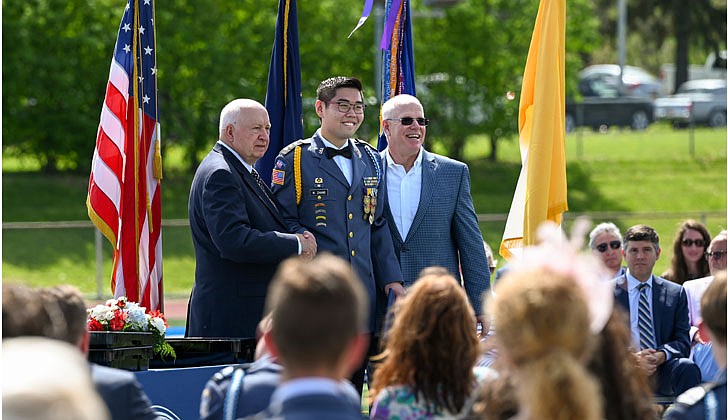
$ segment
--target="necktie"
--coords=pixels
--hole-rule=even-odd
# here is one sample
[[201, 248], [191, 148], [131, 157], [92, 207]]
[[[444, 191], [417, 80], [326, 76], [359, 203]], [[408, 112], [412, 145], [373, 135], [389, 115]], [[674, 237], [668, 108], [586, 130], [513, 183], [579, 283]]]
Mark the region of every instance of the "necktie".
[[255, 180], [261, 190], [273, 207], [277, 209], [277, 207], [269, 194], [268, 190], [259, 174], [255, 169], [256, 168], [252, 168], [251, 173], [251, 174]]
[[351, 148], [347, 145], [347, 147], [340, 149], [329, 147], [326, 148], [325, 151], [327, 158], [331, 159], [335, 156], [343, 156], [343, 157], [351, 160], [352, 156]]
[[647, 283], [641, 283], [638, 287], [640, 294], [638, 308], [638, 326], [640, 338], [640, 345], [641, 349], [655, 349], [656, 345], [653, 330], [653, 324], [652, 317], [649, 305], [647, 291], [648, 285]]

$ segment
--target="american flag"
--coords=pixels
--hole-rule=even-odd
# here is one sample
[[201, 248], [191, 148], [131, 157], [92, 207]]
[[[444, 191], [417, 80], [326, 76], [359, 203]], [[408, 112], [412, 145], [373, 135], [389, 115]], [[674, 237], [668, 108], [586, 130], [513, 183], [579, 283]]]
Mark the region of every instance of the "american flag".
[[150, 310], [163, 310], [161, 219], [161, 162], [156, 78], [157, 74], [153, 0], [128, 0], [120, 26], [112, 60], [105, 98], [101, 113], [88, 188], [87, 207], [90, 219], [114, 246], [114, 254], [111, 287], [115, 297], [125, 296]]

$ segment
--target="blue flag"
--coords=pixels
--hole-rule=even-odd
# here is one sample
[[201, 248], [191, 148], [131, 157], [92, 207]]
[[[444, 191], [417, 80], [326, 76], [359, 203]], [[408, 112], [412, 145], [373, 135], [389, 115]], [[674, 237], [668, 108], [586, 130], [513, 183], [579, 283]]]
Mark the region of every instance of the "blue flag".
[[270, 184], [274, 162], [280, 150], [288, 144], [303, 137], [300, 61], [297, 18], [296, 4], [295, 0], [279, 0], [275, 39], [270, 64], [265, 105], [268, 111], [271, 123], [270, 142], [267, 152], [256, 164], [256, 168], [265, 182]]
[[[414, 56], [410, 4], [410, 0], [387, 0], [385, 7], [385, 25], [381, 42], [382, 56], [382, 82], [381, 90], [382, 94], [381, 105], [392, 97], [401, 94], [408, 94], [416, 96], [415, 85]], [[380, 130], [377, 148], [381, 151], [385, 149], [388, 144], [380, 123]]]

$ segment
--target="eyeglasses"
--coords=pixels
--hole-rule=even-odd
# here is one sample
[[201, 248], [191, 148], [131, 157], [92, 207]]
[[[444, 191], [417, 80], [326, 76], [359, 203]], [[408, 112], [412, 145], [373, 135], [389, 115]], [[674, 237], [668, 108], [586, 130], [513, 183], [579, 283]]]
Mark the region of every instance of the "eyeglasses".
[[714, 251], [712, 252], [705, 252], [704, 254], [707, 260], [708, 259], [719, 260], [723, 258], [727, 253], [726, 251]]
[[362, 103], [356, 103], [352, 104], [348, 101], [338, 101], [336, 102], [338, 109], [338, 111], [342, 113], [348, 113], [353, 107], [354, 113], [359, 114], [363, 114], [366, 106]]
[[429, 119], [425, 118], [420, 118], [405, 117], [401, 118], [395, 118], [385, 119], [388, 121], [399, 121], [402, 125], [406, 126], [410, 126], [411, 125], [416, 121], [420, 126], [425, 127], [429, 124]]
[[620, 249], [621, 247], [621, 242], [617, 240], [613, 240], [615, 241], [611, 241], [608, 243], [602, 243], [595, 246], [595, 250], [596, 249], [601, 253], [603, 253], [607, 251], [608, 247], [614, 250]]
[[702, 239], [698, 239], [694, 240], [690, 239], [683, 239], [681, 242], [683, 246], [688, 247], [692, 246], [694, 245], [698, 247], [702, 247], [705, 245], [705, 241]]

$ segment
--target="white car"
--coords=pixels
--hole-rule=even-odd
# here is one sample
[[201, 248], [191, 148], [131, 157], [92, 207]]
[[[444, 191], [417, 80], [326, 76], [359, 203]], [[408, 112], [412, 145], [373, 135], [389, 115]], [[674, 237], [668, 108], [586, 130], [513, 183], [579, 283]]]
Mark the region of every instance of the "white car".
[[691, 123], [696, 124], [703, 124], [713, 127], [721, 127], [726, 126], [726, 79], [704, 79], [702, 80], [693, 80], [685, 82], [674, 95], [656, 99], [654, 111], [656, 120], [661, 119], [672, 121], [673, 125], [677, 127], [685, 126]]

